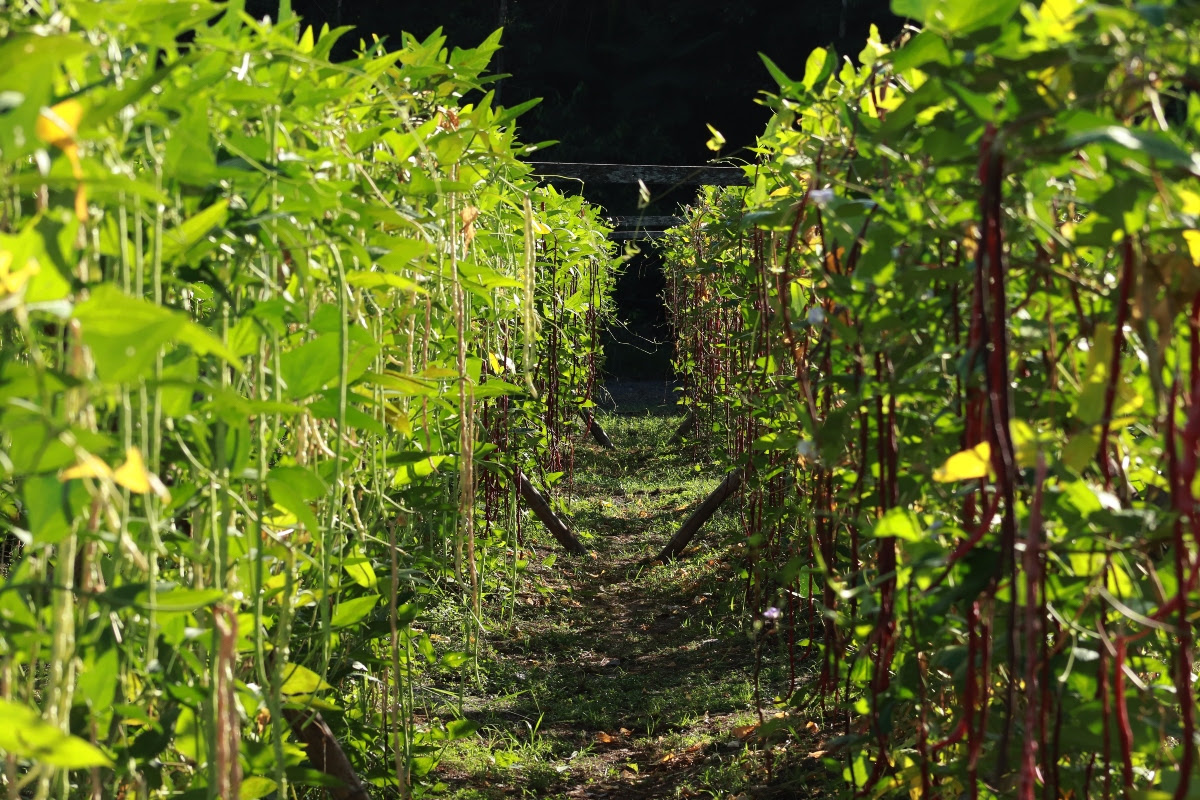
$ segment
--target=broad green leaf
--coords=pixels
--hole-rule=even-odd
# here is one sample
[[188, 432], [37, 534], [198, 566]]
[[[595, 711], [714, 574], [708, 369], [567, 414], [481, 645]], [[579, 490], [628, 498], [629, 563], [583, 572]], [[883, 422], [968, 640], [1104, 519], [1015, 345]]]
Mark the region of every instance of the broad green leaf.
[[898, 16], [911, 18], [923, 24], [923, 27], [958, 35], [970, 33], [986, 27], [1002, 25], [1012, 18], [1021, 4], [1021, 0], [994, 0], [990, 2], [972, 2], [968, 0], [891, 0], [892, 12]]
[[468, 737], [474, 734], [478, 729], [478, 723], [471, 720], [463, 719], [457, 719], [447, 723], [446, 728], [449, 739], [459, 739]]
[[268, 796], [275, 792], [277, 784], [272, 780], [263, 776], [249, 776], [243, 778], [240, 789], [239, 800], [259, 800]]
[[40, 545], [50, 545], [59, 543], [69, 535], [82, 514], [88, 499], [88, 493], [81, 483], [63, 483], [54, 474], [27, 478], [22, 489], [22, 498], [28, 518], [30, 542]]
[[815, 93], [822, 89], [826, 80], [832, 75], [837, 63], [837, 56], [835, 52], [818, 47], [811, 52], [806, 62], [805, 74], [802, 82], [806, 89]]
[[378, 583], [377, 577], [370, 560], [361, 554], [357, 546], [350, 555], [343, 559], [343, 568], [355, 583], [367, 589], [375, 589]]
[[89, 705], [95, 714], [111, 708], [118, 684], [119, 670], [118, 647], [110, 645], [96, 653], [93, 649], [84, 660], [84, 665], [77, 680], [77, 696]]
[[932, 30], [924, 30], [911, 39], [901, 48], [892, 54], [891, 59], [894, 69], [898, 72], [903, 72], [930, 63], [934, 63], [948, 66], [951, 62], [950, 51], [942, 35]]
[[195, 713], [191, 707], [186, 706], [181, 709], [175, 723], [173, 743], [179, 754], [201, 767], [207, 763], [207, 739], [204, 729], [196, 718]]
[[293, 514], [308, 531], [315, 534], [321, 530], [321, 525], [311, 507], [310, 501], [320, 497], [326, 490], [325, 483], [311, 470], [296, 466], [280, 466], [272, 469], [268, 475], [267, 482], [272, 501], [281, 508]]
[[334, 609], [330, 624], [335, 629], [348, 627], [357, 624], [373, 610], [380, 599], [380, 595], [367, 595], [339, 602]]
[[165, 231], [163, 235], [162, 256], [163, 262], [167, 264], [177, 263], [186, 253], [202, 241], [208, 233], [225, 222], [228, 216], [229, 199], [221, 199], [174, 228]]
[[394, 488], [400, 488], [436, 472], [438, 467], [450, 457], [443, 455], [433, 455], [420, 458], [409, 463], [398, 466], [392, 483]]
[[280, 688], [281, 694], [290, 695], [312, 694], [321, 690], [332, 689], [331, 685], [325, 682], [321, 677], [311, 670], [299, 664], [289, 663], [283, 665], [281, 672], [283, 682]]
[[1099, 144], [1134, 152], [1167, 164], [1181, 168], [1192, 174], [1200, 173], [1200, 153], [1189, 153], [1160, 133], [1134, 129], [1115, 125], [1110, 125], [1069, 135], [1064, 142], [1065, 147], [1072, 149], [1080, 148], [1090, 144]]
[[0, 699], [0, 750], [18, 758], [65, 769], [77, 769], [112, 766], [112, 762], [105, 753], [85, 740], [68, 734], [44, 721], [35, 709], [10, 701]]
[[73, 317], [80, 322], [83, 341], [90, 348], [99, 378], [109, 383], [133, 382], [148, 372], [161, 347], [173, 342], [185, 343], [199, 355], [213, 354], [220, 357], [240, 370], [238, 359], [218, 338], [180, 313], [125, 294], [112, 284], [104, 284], [93, 288], [90, 298], [74, 308]]
[[[225, 590], [218, 589], [179, 589], [168, 586], [159, 588], [155, 596], [155, 607], [158, 611], [167, 612], [188, 612], [211, 606], [226, 598]], [[148, 591], [143, 591], [138, 596], [138, 605], [144, 608], [150, 608], [150, 597]]]
[[470, 661], [470, 656], [465, 653], [454, 651], [443, 654], [441, 661], [447, 668], [456, 669]]
[[877, 538], [895, 538], [907, 541], [921, 541], [924, 537], [922, 528], [915, 514], [908, 509], [897, 507], [889, 510], [875, 522], [872, 535]]
[[285, 396], [290, 399], [298, 399], [310, 396], [338, 378], [340, 371], [340, 363], [341, 343], [338, 335], [333, 333], [320, 336], [292, 349], [285, 351], [281, 356], [281, 373], [285, 386]]

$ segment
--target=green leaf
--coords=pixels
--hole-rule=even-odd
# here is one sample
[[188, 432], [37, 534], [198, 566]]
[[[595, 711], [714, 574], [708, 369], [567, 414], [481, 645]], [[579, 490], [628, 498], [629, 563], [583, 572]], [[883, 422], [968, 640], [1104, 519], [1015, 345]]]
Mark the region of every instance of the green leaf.
[[832, 75], [837, 63], [837, 56], [835, 52], [818, 47], [811, 52], [806, 62], [805, 73], [802, 84], [809, 90], [815, 93], [820, 92], [828, 78]]
[[98, 748], [84, 740], [66, 733], [44, 721], [36, 710], [11, 701], [0, 700], [0, 750], [18, 758], [65, 769], [77, 769], [112, 766], [111, 760]]
[[877, 538], [883, 538], [892, 537], [906, 541], [918, 542], [923, 540], [924, 532], [915, 514], [908, 509], [897, 507], [888, 510], [875, 524], [872, 534]]
[[340, 371], [341, 344], [338, 334], [326, 334], [304, 343], [298, 347], [286, 351], [280, 356], [281, 373], [285, 386], [285, 398], [298, 399], [310, 396], [338, 378]]
[[897, 16], [910, 18], [922, 23], [922, 27], [958, 35], [965, 34], [987, 27], [1003, 25], [1014, 15], [1020, 6], [1022, 0], [993, 0], [989, 2], [973, 2], [969, 0], [892, 0], [891, 9]]
[[380, 599], [380, 595], [368, 595], [343, 601], [337, 604], [333, 612], [330, 624], [335, 629], [349, 627], [359, 622], [369, 614], [375, 607]]
[[241, 366], [235, 354], [210, 332], [190, 320], [183, 314], [125, 294], [112, 284], [104, 284], [93, 288], [90, 298], [75, 308], [73, 317], [80, 322], [83, 341], [90, 348], [99, 378], [109, 383], [133, 382], [149, 371], [161, 347], [175, 341], [186, 344], [199, 355], [213, 354], [220, 357], [240, 371]]
[[204, 765], [207, 761], [207, 740], [203, 729], [196, 718], [194, 710], [186, 706], [181, 709], [175, 724], [173, 744], [180, 755], [200, 766]]
[[478, 723], [471, 720], [461, 719], [449, 721], [446, 726], [448, 737], [450, 739], [459, 739], [468, 737], [474, 734], [478, 729]]
[[173, 228], [163, 233], [162, 257], [164, 264], [173, 264], [179, 262], [185, 254], [202, 241], [213, 228], [223, 225], [228, 216], [229, 199], [222, 199]]
[[263, 776], [249, 776], [244, 778], [241, 784], [239, 796], [239, 800], [259, 800], [269, 795], [275, 791], [276, 787], [276, 782]]
[[775, 80], [781, 90], [794, 90], [802, 85], [791, 79], [768, 57], [764, 53], [760, 52], [758, 54], [772, 78]]
[[418, 459], [407, 464], [403, 464], [398, 467], [392, 483], [394, 488], [400, 488], [436, 472], [438, 467], [450, 457], [442, 455], [425, 456], [421, 455]]
[[454, 651], [444, 653], [441, 660], [444, 665], [451, 669], [456, 669], [470, 661], [470, 656], [465, 653]]
[[[175, 589], [168, 585], [159, 589], [155, 597], [155, 607], [158, 612], [188, 612], [211, 606], [226, 598], [225, 590], [218, 589]], [[136, 603], [144, 608], [150, 608], [150, 596], [147, 589], [138, 594]]]
[[108, 646], [98, 654], [92, 651], [84, 661], [84, 667], [80, 672], [77, 682], [77, 696], [83, 700], [90, 706], [94, 713], [110, 709], [114, 699], [119, 677], [119, 668], [118, 649], [114, 646]]
[[31, 543], [47, 545], [56, 544], [64, 539], [71, 533], [74, 522], [79, 516], [88, 498], [87, 490], [80, 481], [63, 482], [53, 475], [27, 478], [22, 489], [22, 498], [26, 509]]
[[370, 560], [360, 554], [359, 550], [356, 546], [351, 555], [343, 559], [343, 569], [356, 584], [368, 589], [375, 589], [378, 583], [377, 577]]
[[1200, 174], [1200, 154], [1187, 152], [1162, 134], [1114, 125], [1091, 129], [1068, 136], [1063, 143], [1068, 149], [1074, 149], [1095, 143], [1111, 146], [1138, 153], [1142, 153], [1149, 157], [1181, 168], [1193, 174]]
[[895, 72], [903, 72], [930, 63], [934, 63], [947, 66], [951, 64], [951, 58], [950, 51], [943, 36], [935, 31], [925, 30], [918, 34], [910, 40], [901, 48], [893, 53], [891, 59]]
[[311, 470], [297, 466], [280, 466], [272, 469], [268, 475], [267, 482], [272, 501], [281, 508], [290, 513], [312, 534], [321, 531], [321, 526], [310, 505], [310, 501], [324, 494], [326, 487], [324, 482]]
[[292, 663], [286, 663], [281, 670], [283, 682], [280, 688], [281, 694], [290, 695], [312, 694], [321, 690], [331, 689], [332, 687], [313, 671], [301, 665]]

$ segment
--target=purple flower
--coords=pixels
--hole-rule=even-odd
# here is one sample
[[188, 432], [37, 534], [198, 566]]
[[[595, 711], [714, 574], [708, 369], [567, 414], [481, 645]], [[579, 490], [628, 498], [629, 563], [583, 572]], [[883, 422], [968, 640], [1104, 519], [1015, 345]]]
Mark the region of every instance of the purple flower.
[[771, 606], [763, 612], [763, 617], [769, 620], [776, 620], [780, 618], [781, 612], [779, 608]]

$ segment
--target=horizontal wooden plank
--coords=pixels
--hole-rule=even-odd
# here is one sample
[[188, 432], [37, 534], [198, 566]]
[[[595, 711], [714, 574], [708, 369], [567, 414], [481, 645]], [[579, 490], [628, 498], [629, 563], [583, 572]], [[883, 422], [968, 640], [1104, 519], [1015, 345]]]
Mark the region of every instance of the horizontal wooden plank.
[[641, 240], [656, 239], [664, 237], [667, 232], [660, 230], [639, 230], [635, 231], [615, 231], [611, 233], [609, 238], [616, 241]]
[[679, 216], [617, 216], [612, 218], [618, 229], [627, 229], [631, 228], [660, 230], [680, 225], [684, 222], [684, 218]]
[[605, 184], [637, 184], [639, 180], [649, 185], [744, 185], [748, 183], [742, 168], [736, 167], [703, 165], [687, 166], [659, 165], [603, 164], [564, 162], [530, 162], [535, 174], [547, 180], [563, 179], [580, 180], [586, 183]]

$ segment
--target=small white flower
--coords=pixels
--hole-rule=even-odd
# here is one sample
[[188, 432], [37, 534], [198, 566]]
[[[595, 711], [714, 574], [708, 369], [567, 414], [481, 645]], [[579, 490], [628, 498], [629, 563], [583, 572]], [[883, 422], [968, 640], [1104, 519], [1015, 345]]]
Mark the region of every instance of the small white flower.
[[814, 306], [809, 309], [807, 316], [807, 321], [810, 326], [818, 327], [824, 324], [826, 320], [826, 314], [823, 308], [819, 306]]
[[809, 199], [820, 208], [824, 208], [828, 203], [832, 201], [834, 197], [834, 191], [830, 188], [811, 190], [809, 193]]
[[763, 612], [763, 617], [769, 620], [775, 620], [780, 618], [782, 612], [776, 607], [770, 607]]

